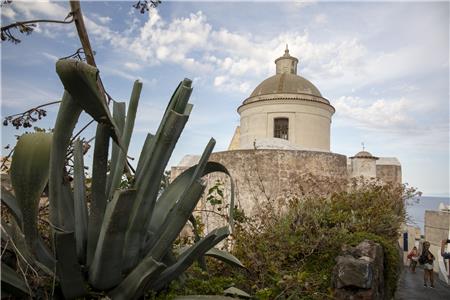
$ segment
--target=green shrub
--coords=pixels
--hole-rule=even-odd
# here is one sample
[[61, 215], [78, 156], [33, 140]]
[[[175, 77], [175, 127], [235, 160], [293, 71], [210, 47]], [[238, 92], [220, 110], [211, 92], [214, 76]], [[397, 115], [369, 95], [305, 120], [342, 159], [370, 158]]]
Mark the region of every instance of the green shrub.
[[398, 268], [399, 254], [396, 247], [399, 230], [405, 219], [404, 199], [415, 195], [415, 190], [397, 185], [381, 185], [371, 182], [360, 182], [351, 186], [345, 191], [341, 191], [325, 197], [310, 195], [301, 199], [290, 199], [287, 210], [274, 211], [270, 205], [261, 209], [262, 213], [255, 216], [245, 224], [236, 224], [234, 253], [249, 269], [247, 280], [239, 287], [254, 294], [258, 299], [290, 298], [299, 299], [326, 299], [332, 297], [331, 284], [331, 274], [335, 263], [335, 258], [340, 254], [342, 245], [346, 244], [354, 246], [365, 239], [369, 239], [381, 244], [385, 253], [384, 263], [385, 271], [384, 275], [391, 295], [394, 293], [398, 276]]

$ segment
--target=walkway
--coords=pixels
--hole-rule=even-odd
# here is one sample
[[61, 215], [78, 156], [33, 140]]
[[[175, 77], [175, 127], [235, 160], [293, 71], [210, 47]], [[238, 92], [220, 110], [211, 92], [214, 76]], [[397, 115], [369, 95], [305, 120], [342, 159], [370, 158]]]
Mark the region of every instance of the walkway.
[[408, 268], [405, 268], [401, 276], [397, 290], [395, 300], [441, 300], [450, 299], [450, 287], [438, 279], [438, 276], [435, 272], [435, 288], [425, 287], [423, 285], [423, 268], [417, 268], [414, 274], [410, 272]]

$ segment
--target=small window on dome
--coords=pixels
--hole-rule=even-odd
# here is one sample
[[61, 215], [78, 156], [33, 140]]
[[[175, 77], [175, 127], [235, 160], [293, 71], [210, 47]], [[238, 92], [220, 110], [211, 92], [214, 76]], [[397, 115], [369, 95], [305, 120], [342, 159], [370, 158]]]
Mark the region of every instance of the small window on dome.
[[283, 139], [288, 140], [289, 118], [275, 118], [274, 121], [274, 137]]

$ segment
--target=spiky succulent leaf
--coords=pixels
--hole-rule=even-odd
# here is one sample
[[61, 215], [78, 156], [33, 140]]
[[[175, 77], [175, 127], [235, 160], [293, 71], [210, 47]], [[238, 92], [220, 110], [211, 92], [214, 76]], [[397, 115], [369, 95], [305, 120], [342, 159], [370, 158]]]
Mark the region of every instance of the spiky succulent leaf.
[[230, 253], [216, 248], [212, 248], [205, 253], [206, 256], [210, 256], [222, 261], [232, 266], [243, 268], [245, 269], [245, 266], [234, 256]]
[[251, 297], [249, 294], [244, 291], [239, 289], [235, 287], [229, 287], [228, 289], [224, 290], [224, 295], [230, 296], [233, 297], [237, 297], [243, 299], [250, 299]]
[[99, 123], [106, 124], [110, 130], [110, 133], [115, 142], [121, 146], [120, 139], [120, 134], [116, 125], [112, 118], [104, 97], [101, 93], [97, 81], [99, 72], [97, 68], [78, 60], [72, 59], [63, 59], [56, 62], [56, 71], [65, 88], [71, 95], [76, 102], [90, 115]]
[[[110, 196], [111, 185], [115, 170], [116, 170], [116, 166], [118, 162], [119, 152], [120, 154], [120, 148], [117, 144], [113, 143], [111, 149], [111, 156], [109, 164], [110, 171], [107, 177], [106, 192], [109, 200], [112, 196], [112, 193]], [[117, 125], [121, 137], [122, 133], [123, 135], [123, 130], [125, 125], [126, 107], [125, 102], [119, 102], [113, 101], [113, 118]], [[120, 171], [123, 172], [123, 169]]]
[[149, 287], [157, 291], [161, 289], [171, 281], [175, 279], [186, 270], [196, 260], [203, 256], [208, 250], [212, 248], [218, 243], [229, 235], [229, 231], [228, 227], [223, 227], [218, 229], [214, 230], [204, 238], [197, 242], [187, 250], [181, 254], [177, 262], [162, 272], [161, 274], [154, 282], [150, 283]]
[[92, 178], [90, 211], [88, 223], [88, 233], [87, 256], [87, 263], [89, 266], [94, 255], [101, 227], [103, 220], [103, 216], [106, 208], [107, 200], [106, 188], [107, 178], [108, 153], [109, 149], [109, 137], [107, 125], [98, 123], [97, 127], [94, 152], [93, 157]]
[[[36, 256], [32, 254], [27, 244], [26, 239], [19, 226], [14, 220], [11, 220], [10, 223], [7, 223], [2, 220], [1, 225], [1, 237], [3, 241], [9, 245], [14, 245], [11, 248], [20, 253], [18, 256], [19, 262], [25, 265], [30, 265], [36, 268], [41, 270], [47, 274], [53, 276], [53, 270], [55, 262], [49, 251], [42, 240], [43, 239], [38, 240], [36, 248]], [[42, 263], [35, 259], [37, 257]]]
[[[164, 221], [172, 208], [192, 182], [195, 177], [201, 177], [214, 172], [219, 172], [224, 173], [230, 176], [229, 171], [221, 164], [216, 162], [206, 161], [206, 165], [203, 167], [203, 171], [199, 174], [197, 170], [200, 166], [195, 165], [187, 169], [177, 176], [173, 182], [166, 188], [158, 199], [156, 203], [152, 217], [151, 217], [148, 231], [155, 233], [160, 229]], [[230, 205], [234, 205], [234, 184], [230, 177], [231, 188], [230, 193]], [[232, 227], [232, 215], [230, 215], [229, 220], [230, 227]]]
[[1, 239], [7, 243], [11, 243], [14, 245], [13, 249], [18, 251], [22, 254], [18, 256], [19, 261], [24, 264], [34, 265], [35, 258], [30, 250], [26, 240], [25, 236], [15, 221], [11, 221], [10, 223], [6, 223], [3, 219], [1, 222]]
[[70, 221], [66, 216], [71, 214], [69, 213], [66, 201], [67, 192], [65, 191], [67, 183], [64, 177], [64, 169], [67, 150], [69, 145], [71, 136], [77, 122], [82, 109], [72, 98], [69, 93], [65, 92], [64, 93], [55, 124], [53, 134], [53, 141], [50, 159], [49, 186], [50, 220], [53, 225], [58, 228], [69, 230], [71, 226]]
[[161, 232], [156, 234], [156, 238], [151, 249], [147, 255], [159, 259], [170, 249], [172, 244], [175, 240], [188, 220], [189, 216], [203, 193], [205, 186], [198, 181], [195, 181], [186, 192], [171, 212], [163, 225]]
[[9, 191], [2, 186], [1, 189], [1, 200], [9, 210], [11, 214], [12, 214], [16, 221], [21, 226], [22, 226], [23, 218], [21, 210], [17, 201], [14, 195]]
[[135, 81], [130, 99], [129, 105], [127, 113], [124, 128], [121, 137], [123, 147], [123, 151], [120, 151], [117, 160], [114, 165], [111, 166], [114, 168], [111, 169], [112, 177], [111, 185], [109, 191], [109, 199], [111, 199], [116, 189], [119, 187], [127, 159], [127, 153], [131, 138], [134, 126], [136, 115], [137, 109], [142, 88], [142, 83], [138, 81]]
[[112, 291], [109, 295], [112, 299], [117, 300], [121, 300], [136, 299], [146, 292], [144, 288], [148, 282], [152, 280], [158, 276], [166, 266], [163, 264], [158, 262], [151, 257], [145, 257], [141, 262], [116, 288], [112, 290]]
[[48, 181], [50, 152], [52, 141], [52, 134], [40, 132], [25, 134], [20, 137], [15, 149], [12, 159], [11, 168], [11, 180], [15, 193], [16, 199], [22, 213], [23, 219], [22, 227], [30, 249], [35, 249], [35, 245], [39, 238], [39, 234], [37, 224], [40, 197]]
[[57, 264], [57, 275], [58, 273], [63, 294], [66, 299], [75, 299], [83, 296], [87, 294], [84, 283], [81, 271], [81, 267], [78, 263], [76, 248], [75, 236], [73, 232], [55, 232], [55, 240]]
[[[154, 244], [150, 245], [151, 250], [149, 255], [159, 260], [163, 252], [167, 251], [183, 227], [187, 222], [201, 195], [205, 187], [204, 185], [200, 183], [200, 179], [204, 172], [207, 162], [215, 144], [215, 140], [211, 139], [205, 149], [199, 162], [196, 166], [190, 179], [190, 183], [185, 188], [182, 192], [181, 196], [164, 220], [163, 224], [155, 231], [156, 240]], [[180, 187], [184, 187], [181, 184]]]
[[12, 268], [7, 265], [2, 261], [1, 266], [1, 283], [2, 295], [4, 291], [5, 292], [13, 296], [21, 298], [29, 296], [32, 297], [31, 292], [24, 281], [18, 275]]
[[83, 143], [79, 139], [74, 142], [73, 148], [74, 158], [74, 178], [73, 182], [74, 188], [74, 217], [76, 226], [75, 227], [75, 236], [77, 249], [77, 253], [79, 261], [84, 264], [86, 259], [87, 232], [88, 222], [88, 218], [87, 205], [85, 196], [85, 178], [84, 171], [83, 148]]
[[[165, 168], [177, 141], [190, 114], [185, 114], [188, 100], [192, 90], [190, 80], [184, 80], [174, 94], [166, 110], [166, 112], [155, 136], [150, 144], [150, 148], [143, 159], [143, 165], [135, 184], [137, 191], [137, 195], [133, 205], [133, 210], [126, 236], [125, 261], [126, 262], [125, 269], [129, 270], [136, 265], [149, 221], [149, 216], [151, 216], [159, 190], [161, 180]], [[179, 109], [183, 109], [182, 115], [170, 108], [175, 106]]]
[[123, 247], [125, 236], [131, 210], [131, 203], [135, 196], [136, 190], [127, 190], [121, 191], [117, 190], [112, 201], [108, 203], [98, 241], [95, 254], [89, 270], [89, 279], [92, 285], [98, 289], [110, 289], [119, 283], [122, 278], [122, 267]]
[[154, 135], [150, 133], [148, 133], [145, 140], [143, 147], [140, 154], [136, 169], [135, 178], [141, 177], [140, 176], [141, 170], [142, 170], [146, 155], [150, 150], [152, 146], [151, 143], [154, 142]]

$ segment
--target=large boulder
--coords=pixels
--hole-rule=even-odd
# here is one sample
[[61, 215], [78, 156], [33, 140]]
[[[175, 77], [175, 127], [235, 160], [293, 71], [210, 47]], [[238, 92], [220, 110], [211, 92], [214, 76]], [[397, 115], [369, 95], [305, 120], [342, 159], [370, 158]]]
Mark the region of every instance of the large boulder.
[[384, 272], [383, 257], [384, 256], [383, 249], [379, 244], [369, 240], [365, 240], [355, 247], [350, 247], [344, 246], [341, 255], [336, 258], [336, 264], [333, 270], [332, 277], [332, 283], [334, 290], [334, 297], [337, 299], [357, 299], [372, 300], [385, 299], [386, 295], [385, 289], [386, 289], [383, 273]]

